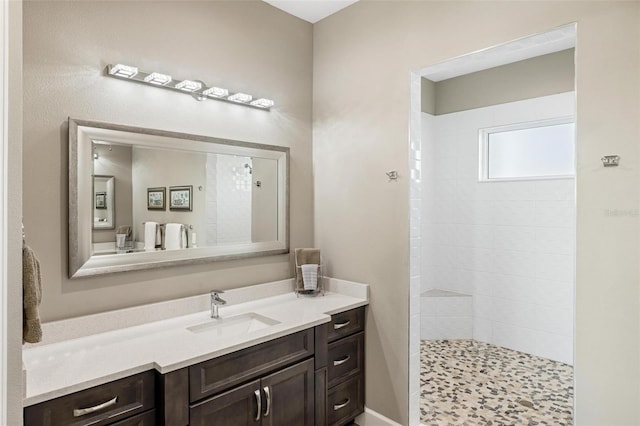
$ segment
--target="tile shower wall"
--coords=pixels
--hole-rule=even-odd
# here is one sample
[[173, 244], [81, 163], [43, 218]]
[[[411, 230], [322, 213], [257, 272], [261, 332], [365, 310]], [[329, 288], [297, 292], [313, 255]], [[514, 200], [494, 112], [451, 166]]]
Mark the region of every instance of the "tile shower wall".
[[422, 295], [421, 302], [421, 314], [420, 335], [422, 340], [473, 339], [473, 299], [471, 295], [465, 295], [458, 293], [440, 290], [429, 290]]
[[217, 192], [217, 244], [248, 243], [252, 241], [251, 236], [252, 229], [251, 176], [245, 164], [251, 165], [251, 158], [229, 155], [218, 154], [216, 166], [217, 176], [216, 180]]
[[208, 153], [206, 161], [206, 180], [207, 184], [206, 189], [206, 229], [205, 242], [204, 246], [213, 246], [217, 245], [218, 214], [217, 193], [217, 162], [218, 154]]
[[423, 193], [425, 197], [423, 212], [422, 277], [422, 291], [440, 289], [473, 295], [473, 335], [475, 339], [567, 363], [572, 363], [573, 353], [574, 238], [575, 222], [574, 179], [557, 179], [478, 183], [478, 128], [567, 116], [574, 114], [574, 93], [566, 93], [433, 117], [423, 113], [423, 154], [432, 153], [423, 157]]

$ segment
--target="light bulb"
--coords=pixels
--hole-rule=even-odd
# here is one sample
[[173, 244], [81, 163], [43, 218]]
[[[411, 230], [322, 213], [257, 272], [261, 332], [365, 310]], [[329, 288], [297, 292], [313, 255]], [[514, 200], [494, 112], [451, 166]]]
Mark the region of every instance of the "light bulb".
[[138, 67], [129, 66], [122, 64], [115, 64], [117, 65], [109, 66], [108, 73], [112, 75], [121, 77], [130, 78], [134, 77], [138, 72]]
[[144, 81], [150, 83], [157, 85], [165, 85], [170, 82], [172, 81], [172, 79], [170, 75], [160, 74], [162, 73], [153, 72], [144, 78]]
[[219, 98], [226, 97], [229, 93], [227, 89], [216, 87], [212, 87], [203, 91], [203, 95]]
[[261, 98], [251, 102], [250, 105], [259, 107], [264, 108], [269, 108], [273, 106], [274, 105], [274, 101], [269, 99]]
[[247, 103], [251, 101], [252, 100], [252, 96], [244, 93], [236, 93], [236, 94], [229, 96], [227, 99], [234, 102], [243, 103]]
[[199, 82], [189, 80], [185, 80], [175, 85], [177, 86], [174, 86], [178, 89], [189, 92], [193, 92], [201, 89], [203, 85]]

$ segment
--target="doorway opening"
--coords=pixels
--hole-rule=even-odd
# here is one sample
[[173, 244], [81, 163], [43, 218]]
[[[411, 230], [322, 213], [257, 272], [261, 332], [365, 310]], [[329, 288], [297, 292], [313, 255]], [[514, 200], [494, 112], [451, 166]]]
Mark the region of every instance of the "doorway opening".
[[410, 329], [410, 425], [462, 423], [497, 424], [571, 424], [574, 404], [573, 391], [575, 260], [575, 28], [573, 24], [430, 66], [412, 74], [410, 169], [414, 170], [411, 184]]

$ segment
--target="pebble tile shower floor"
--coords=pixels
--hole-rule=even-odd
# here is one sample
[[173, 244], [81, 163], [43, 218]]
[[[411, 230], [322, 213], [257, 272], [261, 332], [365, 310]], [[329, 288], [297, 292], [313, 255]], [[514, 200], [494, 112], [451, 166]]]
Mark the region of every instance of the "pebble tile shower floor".
[[421, 424], [431, 426], [468, 425], [540, 425], [567, 426], [572, 424], [573, 399], [573, 370], [572, 366], [493, 345], [471, 340], [422, 340], [421, 345]]

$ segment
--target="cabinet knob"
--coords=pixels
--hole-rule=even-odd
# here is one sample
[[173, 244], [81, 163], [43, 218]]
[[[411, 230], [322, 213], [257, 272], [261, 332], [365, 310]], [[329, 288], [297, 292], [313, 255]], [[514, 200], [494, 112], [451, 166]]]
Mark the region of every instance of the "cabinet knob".
[[266, 409], [264, 413], [264, 417], [266, 417], [269, 415], [270, 411], [271, 401], [270, 390], [271, 389], [267, 386], [263, 388], [263, 389], [266, 396]]
[[255, 420], [258, 421], [260, 420], [261, 412], [261, 393], [259, 389], [257, 390], [255, 390], [254, 393], [256, 399], [257, 407], [257, 411], [256, 415]]
[[342, 323], [338, 323], [334, 324], [334, 330], [338, 330], [344, 327], [345, 327], [350, 324], [350, 320], [346, 320], [348, 321]]
[[335, 404], [333, 408], [334, 410], [335, 411], [336, 411], [346, 406], [350, 403], [350, 399], [348, 397], [345, 401], [339, 404]]
[[84, 415], [96, 412], [114, 405], [118, 402], [117, 401], [118, 397], [117, 396], [105, 402], [92, 407], [76, 409], [73, 410], [73, 416], [76, 417], [84, 416]]
[[348, 355], [342, 358], [343, 359], [334, 360], [333, 363], [334, 366], [338, 366], [345, 363], [346, 362], [350, 359], [350, 355]]

